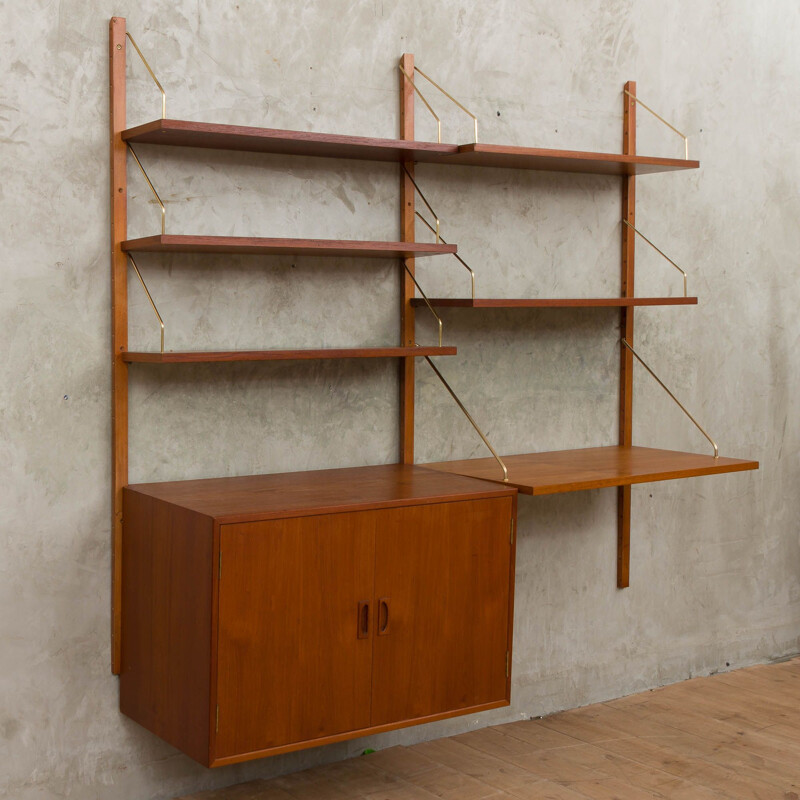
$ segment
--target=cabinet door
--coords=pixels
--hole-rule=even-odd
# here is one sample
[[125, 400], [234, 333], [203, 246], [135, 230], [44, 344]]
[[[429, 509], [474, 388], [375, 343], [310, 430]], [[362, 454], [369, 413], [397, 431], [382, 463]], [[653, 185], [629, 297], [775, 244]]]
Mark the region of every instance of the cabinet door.
[[379, 725], [493, 703], [499, 706], [508, 699], [506, 659], [510, 644], [510, 601], [513, 596], [513, 546], [510, 540], [512, 498], [501, 498], [419, 506], [383, 512], [376, 535], [375, 600], [377, 607], [373, 654], [372, 725]]
[[375, 512], [360, 512], [220, 526], [221, 565], [218, 628], [218, 726], [215, 751], [216, 759], [309, 740], [370, 726], [371, 618], [359, 614], [359, 604], [369, 604], [373, 591]]

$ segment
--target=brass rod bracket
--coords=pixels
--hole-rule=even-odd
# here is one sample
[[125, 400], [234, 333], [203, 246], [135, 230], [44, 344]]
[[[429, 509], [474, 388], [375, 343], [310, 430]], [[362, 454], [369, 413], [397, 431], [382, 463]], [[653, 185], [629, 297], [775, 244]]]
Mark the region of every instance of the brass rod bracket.
[[404, 258], [403, 263], [404, 268], [421, 294], [428, 308], [438, 322], [438, 346], [442, 348], [443, 336], [443, 323], [441, 318], [436, 312], [414, 274], [409, 268]]
[[[478, 143], [478, 117], [473, 113], [422, 70], [415, 65], [414, 72], [418, 73], [473, 120], [474, 130], [474, 143]], [[437, 142], [441, 144], [441, 120], [412, 78], [402, 65], [398, 65], [400, 70], [409, 82], [414, 90], [418, 95], [435, 119], [437, 123]]]
[[[405, 164], [402, 164], [403, 170], [413, 185], [415, 190], [425, 205], [433, 216], [435, 221], [435, 229], [431, 228], [434, 232], [436, 237], [436, 243], [440, 243], [440, 220], [429, 202], [423, 193], [408, 169]], [[424, 220], [418, 212], [416, 212], [418, 216]], [[427, 227], [431, 227], [429, 223]]]
[[620, 341], [632, 354], [637, 360], [657, 382], [693, 423], [709, 442], [710, 442], [714, 449], [714, 458], [719, 459], [719, 449], [716, 443], [692, 415], [675, 396], [670, 390], [644, 361], [627, 341], [623, 336]]
[[126, 31], [126, 35], [133, 45], [136, 51], [161, 94], [162, 98], [162, 119], [166, 119], [166, 94], [163, 88], [142, 52], [129, 32]]
[[165, 215], [166, 213], [165, 206], [142, 164], [131, 144], [129, 142], [127, 146], [134, 158], [148, 185], [160, 208], [161, 214], [161, 231], [162, 235], [165, 235]]
[[623, 89], [623, 92], [631, 98], [635, 102], [646, 110], [683, 139], [684, 142], [685, 158], [687, 161], [689, 158], [688, 137], [655, 111], [627, 89]]
[[507, 483], [509, 479], [507, 467], [478, 425], [463, 404], [449, 384], [435, 365], [429, 356], [423, 356], [453, 399], [469, 421], [502, 469], [503, 471], [503, 482]]
[[683, 274], [684, 297], [688, 297], [688, 280], [687, 273], [668, 256], [659, 248], [637, 228], [626, 219], [622, 219], [623, 223], [629, 227], [675, 268]]
[[160, 352], [164, 354], [165, 332], [165, 326], [162, 318], [158, 310], [150, 292], [136, 263], [132, 255], [128, 252], [126, 254], [131, 263], [138, 278], [146, 294], [152, 308], [158, 320], [160, 327]]

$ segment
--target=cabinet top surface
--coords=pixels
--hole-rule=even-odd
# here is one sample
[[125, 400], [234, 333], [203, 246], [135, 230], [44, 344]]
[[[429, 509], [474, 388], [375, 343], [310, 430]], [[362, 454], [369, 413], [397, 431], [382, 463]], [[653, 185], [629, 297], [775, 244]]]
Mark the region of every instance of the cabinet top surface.
[[370, 509], [514, 495], [516, 488], [409, 465], [391, 464], [387, 465], [249, 476], [130, 485], [126, 490], [150, 496], [212, 517], [221, 523]]

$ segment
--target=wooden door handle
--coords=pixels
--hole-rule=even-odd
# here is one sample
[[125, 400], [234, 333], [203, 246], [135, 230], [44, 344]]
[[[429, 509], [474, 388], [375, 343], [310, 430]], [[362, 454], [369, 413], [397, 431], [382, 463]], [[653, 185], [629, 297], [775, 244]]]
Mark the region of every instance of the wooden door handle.
[[379, 599], [379, 614], [377, 635], [387, 635], [389, 632], [389, 607], [390, 597], [384, 597]]
[[358, 602], [357, 627], [357, 639], [365, 639], [369, 637], [369, 602]]

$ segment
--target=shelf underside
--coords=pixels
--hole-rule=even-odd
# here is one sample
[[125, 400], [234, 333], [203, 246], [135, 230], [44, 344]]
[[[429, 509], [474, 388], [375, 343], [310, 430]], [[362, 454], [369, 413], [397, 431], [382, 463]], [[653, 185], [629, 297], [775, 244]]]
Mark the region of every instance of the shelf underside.
[[[578, 307], [619, 307], [675, 305], [697, 305], [698, 297], [645, 297], [625, 298], [615, 297], [613, 298], [575, 298], [545, 299], [535, 298], [531, 299], [501, 298], [429, 298], [430, 304], [435, 307], [485, 308], [555, 308]], [[423, 307], [427, 304], [423, 298], [413, 298], [411, 302], [413, 306]]]
[[[609, 446], [603, 447], [503, 456], [509, 475], [508, 485], [516, 487], [523, 494], [542, 495], [691, 477], [729, 472], [757, 469], [759, 462], [675, 451], [638, 447]], [[482, 458], [420, 465], [427, 468], [502, 483], [502, 469], [494, 458]]]
[[158, 235], [123, 241], [122, 250], [133, 252], [223, 253], [237, 254], [324, 256], [391, 258], [408, 258], [457, 253], [457, 245], [375, 241], [310, 239], [247, 237], [180, 235]]
[[131, 363], [154, 363], [158, 364], [265, 361], [310, 360], [366, 358], [385, 358], [457, 355], [456, 347], [445, 346], [441, 347], [433, 346], [399, 347], [389, 346], [385, 347], [302, 349], [286, 350], [190, 351], [166, 352], [143, 352], [127, 351], [122, 354], [122, 360]]
[[485, 144], [447, 144], [296, 131], [162, 119], [123, 131], [122, 138], [127, 142], [257, 152], [277, 154], [398, 162], [410, 160], [429, 163], [617, 175], [631, 175], [699, 168], [699, 162], [692, 160]]

